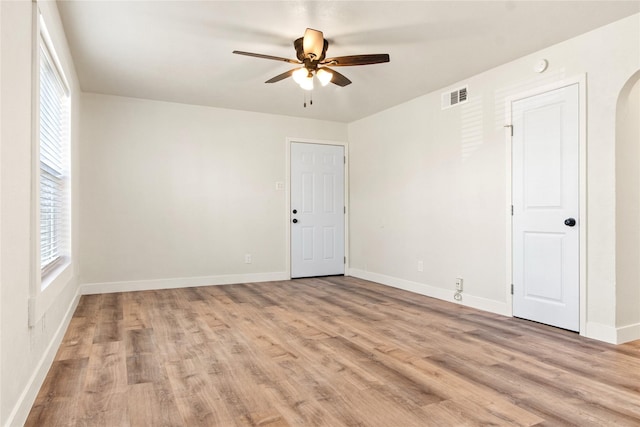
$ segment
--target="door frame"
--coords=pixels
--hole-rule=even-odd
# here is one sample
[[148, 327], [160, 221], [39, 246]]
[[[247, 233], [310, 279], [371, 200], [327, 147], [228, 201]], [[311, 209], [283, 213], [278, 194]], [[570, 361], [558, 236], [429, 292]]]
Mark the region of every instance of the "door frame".
[[512, 148], [513, 140], [511, 132], [512, 118], [512, 103], [521, 100], [573, 85], [578, 83], [578, 115], [579, 119], [578, 132], [579, 203], [580, 228], [579, 233], [579, 334], [584, 336], [586, 332], [587, 316], [587, 227], [588, 223], [587, 208], [587, 97], [586, 74], [580, 74], [573, 77], [565, 79], [511, 96], [505, 97], [506, 178], [506, 199], [505, 212], [508, 219], [506, 223], [506, 253], [507, 257], [506, 280], [506, 288], [507, 314], [513, 317], [513, 296], [511, 292], [511, 286], [513, 282], [513, 218], [511, 212], [511, 207], [513, 202], [512, 187], [513, 174], [512, 155]]
[[349, 266], [349, 217], [350, 210], [349, 207], [349, 162], [348, 143], [341, 141], [320, 140], [304, 138], [287, 137], [285, 143], [286, 162], [285, 181], [285, 213], [284, 218], [285, 224], [286, 254], [286, 261], [285, 266], [288, 280], [291, 280], [291, 147], [292, 143], [301, 143], [321, 145], [327, 145], [342, 146], [344, 150], [345, 161], [344, 166], [344, 205], [346, 209], [344, 217], [344, 252], [346, 260], [344, 268], [345, 276], [348, 276]]

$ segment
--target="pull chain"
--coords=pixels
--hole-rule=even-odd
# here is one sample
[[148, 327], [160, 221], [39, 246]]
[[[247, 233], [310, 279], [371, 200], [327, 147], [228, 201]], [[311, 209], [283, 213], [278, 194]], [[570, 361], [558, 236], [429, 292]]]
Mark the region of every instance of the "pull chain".
[[[312, 106], [313, 104], [313, 91], [309, 91], [309, 106]], [[306, 108], [307, 108], [307, 99], [306, 94], [307, 96], [307, 91], [304, 91], [304, 96], [303, 107]]]

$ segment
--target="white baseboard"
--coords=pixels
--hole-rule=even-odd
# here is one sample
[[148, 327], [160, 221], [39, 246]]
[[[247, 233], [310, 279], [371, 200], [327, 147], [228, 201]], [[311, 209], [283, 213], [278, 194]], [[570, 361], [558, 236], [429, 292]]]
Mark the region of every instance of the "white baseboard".
[[362, 270], [350, 268], [347, 273], [351, 276], [416, 293], [446, 301], [502, 315], [509, 316], [510, 314], [507, 303], [492, 300], [463, 293], [461, 302], [453, 299], [454, 292], [453, 289], [446, 289], [425, 284], [406, 280]]
[[620, 344], [640, 339], [640, 323], [629, 325], [617, 328], [617, 340], [616, 344]]
[[42, 385], [51, 366], [79, 302], [80, 298], [79, 288], [77, 288], [74, 296], [60, 324], [56, 330], [49, 344], [43, 354], [28, 382], [7, 420], [5, 426], [13, 426], [24, 425]]
[[634, 324], [621, 327], [616, 327], [593, 322], [587, 322], [586, 332], [583, 336], [612, 344], [621, 344], [640, 339], [640, 324]]
[[289, 274], [285, 272], [273, 272], [269, 273], [240, 274], [203, 277], [195, 277], [131, 281], [96, 283], [86, 283], [81, 285], [80, 290], [82, 295], [137, 291], [179, 288], [203, 286], [263, 282], [289, 280], [290, 278]]
[[586, 337], [597, 340], [606, 342], [612, 344], [617, 344], [618, 336], [617, 331], [615, 327], [598, 323], [592, 322], [587, 322], [586, 326], [586, 330], [583, 335]]

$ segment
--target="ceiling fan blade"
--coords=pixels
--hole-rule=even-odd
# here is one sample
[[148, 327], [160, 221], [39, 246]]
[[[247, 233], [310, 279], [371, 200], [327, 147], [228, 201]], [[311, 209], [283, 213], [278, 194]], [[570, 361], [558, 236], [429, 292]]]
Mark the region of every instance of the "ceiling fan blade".
[[347, 77], [338, 72], [327, 67], [323, 67], [323, 69], [326, 69], [330, 71], [333, 75], [331, 82], [341, 87], [347, 86], [348, 85], [352, 83]]
[[324, 64], [332, 66], [347, 66], [368, 65], [372, 64], [385, 63], [390, 61], [390, 58], [388, 54], [367, 54], [363, 55], [356, 55], [336, 57], [332, 58], [328, 58], [321, 62], [324, 66]]
[[290, 63], [295, 64], [299, 64], [302, 63], [296, 60], [286, 58], [274, 56], [255, 53], [239, 51], [234, 51], [231, 53], [247, 56], [259, 58], [266, 59], [281, 61]]
[[324, 42], [323, 33], [320, 31], [308, 28], [307, 28], [304, 35], [303, 40], [303, 49], [305, 56], [313, 55], [313, 58], [318, 59], [322, 56], [324, 48]]
[[265, 83], [273, 83], [278, 82], [286, 78], [291, 77], [294, 72], [300, 68], [296, 68], [291, 70], [290, 70], [276, 76], [266, 81]]

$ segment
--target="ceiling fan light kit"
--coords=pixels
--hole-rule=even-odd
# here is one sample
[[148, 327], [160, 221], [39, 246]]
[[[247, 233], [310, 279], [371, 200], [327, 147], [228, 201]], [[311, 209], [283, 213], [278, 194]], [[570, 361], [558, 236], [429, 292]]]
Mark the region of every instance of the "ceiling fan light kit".
[[316, 71], [316, 76], [320, 82], [322, 86], [325, 86], [332, 81], [333, 75], [330, 71], [325, 70], [324, 68], [321, 68]]
[[305, 77], [304, 80], [303, 78], [299, 84], [302, 89], [307, 90], [313, 90], [314, 86], [313, 80], [313, 76], [309, 77]]
[[293, 79], [296, 83], [301, 84], [304, 79], [308, 78], [308, 71], [303, 67], [293, 71], [292, 76]]
[[274, 56], [241, 51], [232, 51], [236, 54], [266, 59], [281, 61], [303, 66], [285, 72], [270, 79], [264, 83], [274, 83], [290, 77], [303, 89], [312, 90], [314, 86], [313, 77], [317, 78], [323, 87], [331, 83], [343, 87], [348, 85], [352, 82], [340, 73], [327, 67], [367, 65], [389, 62], [390, 58], [388, 54], [375, 54], [344, 56], [331, 58], [325, 58], [329, 43], [324, 39], [322, 31], [307, 28], [303, 37], [296, 39], [294, 43], [297, 60]]
[[[304, 67], [302, 67], [293, 71], [292, 76], [293, 80], [304, 90], [312, 90], [314, 86], [313, 77], [314, 77], [314, 73], [310, 71]], [[318, 68], [315, 72], [315, 76], [319, 81], [322, 86], [325, 86], [332, 81], [333, 75], [330, 71], [328, 71], [323, 68]]]

